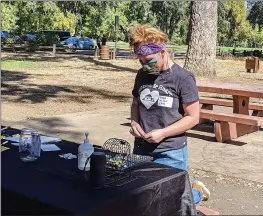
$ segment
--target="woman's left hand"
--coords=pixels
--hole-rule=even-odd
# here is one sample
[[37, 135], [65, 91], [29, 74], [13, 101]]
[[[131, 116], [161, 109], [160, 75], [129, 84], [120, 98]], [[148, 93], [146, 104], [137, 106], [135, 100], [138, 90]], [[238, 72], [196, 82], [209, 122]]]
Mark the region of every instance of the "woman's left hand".
[[157, 130], [152, 130], [152, 131], [148, 133], [144, 136], [145, 140], [151, 143], [160, 143], [165, 137], [164, 130], [162, 129], [155, 129]]

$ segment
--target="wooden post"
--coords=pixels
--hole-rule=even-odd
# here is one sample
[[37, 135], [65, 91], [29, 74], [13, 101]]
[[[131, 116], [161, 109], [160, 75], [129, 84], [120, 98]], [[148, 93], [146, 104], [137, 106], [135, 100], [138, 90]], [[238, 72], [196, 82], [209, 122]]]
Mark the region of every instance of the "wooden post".
[[[233, 98], [233, 112], [236, 113], [240, 114], [249, 115], [249, 97], [237, 96], [234, 95]], [[234, 130], [237, 137], [257, 131], [261, 128], [257, 126], [246, 125], [242, 124], [236, 124], [235, 129], [233, 125], [232, 132], [232, 134]], [[253, 115], [257, 115], [256, 116], [260, 115], [260, 113], [253, 113]], [[235, 138], [235, 137], [231, 137], [231, 138]], [[232, 124], [234, 124], [233, 122]], [[224, 130], [226, 130], [225, 128]]]
[[249, 71], [253, 70], [253, 73], [257, 73], [259, 69], [259, 59], [260, 58], [256, 57], [252, 56], [254, 57], [250, 57], [246, 59], [246, 66], [245, 66], [247, 70], [247, 72], [251, 72]]
[[55, 57], [56, 53], [56, 44], [53, 44], [53, 54]]
[[94, 59], [98, 59], [98, 50], [99, 50], [97, 45], [96, 47], [95, 45], [95, 48]]
[[29, 50], [29, 48], [28, 41], [25, 41], [24, 44], [25, 51], [28, 52]]
[[223, 122], [215, 121], [214, 124], [214, 133], [217, 141], [219, 142], [223, 142], [229, 140], [234, 139], [238, 137], [236, 128], [236, 124], [235, 123], [227, 122]]
[[116, 58], [116, 49], [114, 47], [113, 52], [113, 60], [117, 59]]
[[173, 62], [174, 58], [175, 52], [174, 53], [171, 49], [170, 56], [170, 57], [172, 60]]
[[110, 53], [110, 58], [112, 61], [114, 57], [113, 56], [113, 50], [115, 50], [111, 48], [109, 51]]
[[233, 98], [233, 112], [236, 113], [240, 114], [249, 115], [249, 97], [238, 96], [234, 95]]
[[259, 130], [260, 128], [259, 126], [255, 126], [249, 125], [239, 124], [228, 122], [223, 122], [215, 121], [214, 126], [214, 131], [216, 139], [219, 142], [224, 142], [228, 140], [231, 140], [244, 135], [246, 134], [250, 134], [251, 133]]

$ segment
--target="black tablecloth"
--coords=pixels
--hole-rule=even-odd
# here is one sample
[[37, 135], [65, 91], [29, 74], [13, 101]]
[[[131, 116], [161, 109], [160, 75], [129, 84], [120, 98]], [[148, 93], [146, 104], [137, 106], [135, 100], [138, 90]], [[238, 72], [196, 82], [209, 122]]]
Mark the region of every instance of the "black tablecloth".
[[[4, 144], [11, 149], [2, 152], [1, 156], [2, 162], [2, 182], [1, 186], [2, 190], [2, 214], [9, 215], [25, 214], [38, 215], [55, 215], [78, 214], [112, 216], [138, 216], [142, 215], [149, 216], [196, 215], [188, 173], [181, 170], [158, 164], [152, 162], [139, 165], [131, 171], [134, 180], [119, 187], [105, 187], [101, 189], [93, 189], [85, 179], [83, 171], [78, 170], [77, 165], [77, 159], [67, 160], [61, 158], [57, 155], [64, 153], [70, 153], [77, 154], [77, 145], [64, 141], [56, 143], [63, 150], [55, 152], [41, 152], [41, 156], [39, 160], [27, 163], [20, 161], [19, 156], [18, 147], [9, 144]], [[11, 134], [18, 131], [13, 130], [8, 132]]]

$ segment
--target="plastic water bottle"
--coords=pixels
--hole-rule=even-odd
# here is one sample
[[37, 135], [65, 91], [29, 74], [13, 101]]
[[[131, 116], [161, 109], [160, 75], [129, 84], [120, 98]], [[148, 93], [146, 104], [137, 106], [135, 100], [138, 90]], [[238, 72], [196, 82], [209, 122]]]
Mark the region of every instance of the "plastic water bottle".
[[92, 144], [90, 144], [88, 137], [88, 133], [85, 133], [86, 138], [84, 139], [84, 143], [79, 146], [78, 151], [78, 168], [83, 171], [85, 166], [85, 171], [89, 171], [90, 169], [90, 157], [93, 152], [94, 152], [94, 148]]

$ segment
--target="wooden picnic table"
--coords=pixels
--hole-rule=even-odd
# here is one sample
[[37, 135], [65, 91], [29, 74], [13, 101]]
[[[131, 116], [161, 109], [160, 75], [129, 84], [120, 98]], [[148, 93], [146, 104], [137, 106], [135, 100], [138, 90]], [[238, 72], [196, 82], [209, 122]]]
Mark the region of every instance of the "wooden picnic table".
[[[218, 141], [222, 142], [228, 139], [231, 139], [259, 130], [263, 122], [263, 118], [261, 118], [263, 113], [263, 104], [250, 104], [249, 101], [250, 97], [263, 99], [263, 86], [237, 84], [233, 83], [214, 83], [201, 81], [197, 81], [197, 85], [199, 92], [203, 92], [212, 93], [232, 95], [233, 97], [233, 101], [224, 100], [220, 99], [213, 99], [214, 105], [231, 106], [230, 104], [232, 103], [233, 109], [233, 114], [229, 114], [225, 113], [224, 114], [212, 111], [213, 107], [213, 103], [205, 102], [210, 100], [203, 99], [204, 102], [200, 114], [201, 118], [215, 120], [215, 134]], [[252, 116], [249, 115], [249, 110], [254, 107], [258, 110], [254, 110]]]
[[234, 95], [248, 97], [263, 98], [263, 84], [262, 86], [250, 85], [246, 85], [234, 83], [214, 83], [201, 81], [197, 81], [198, 90], [202, 92], [205, 92], [223, 94]]

